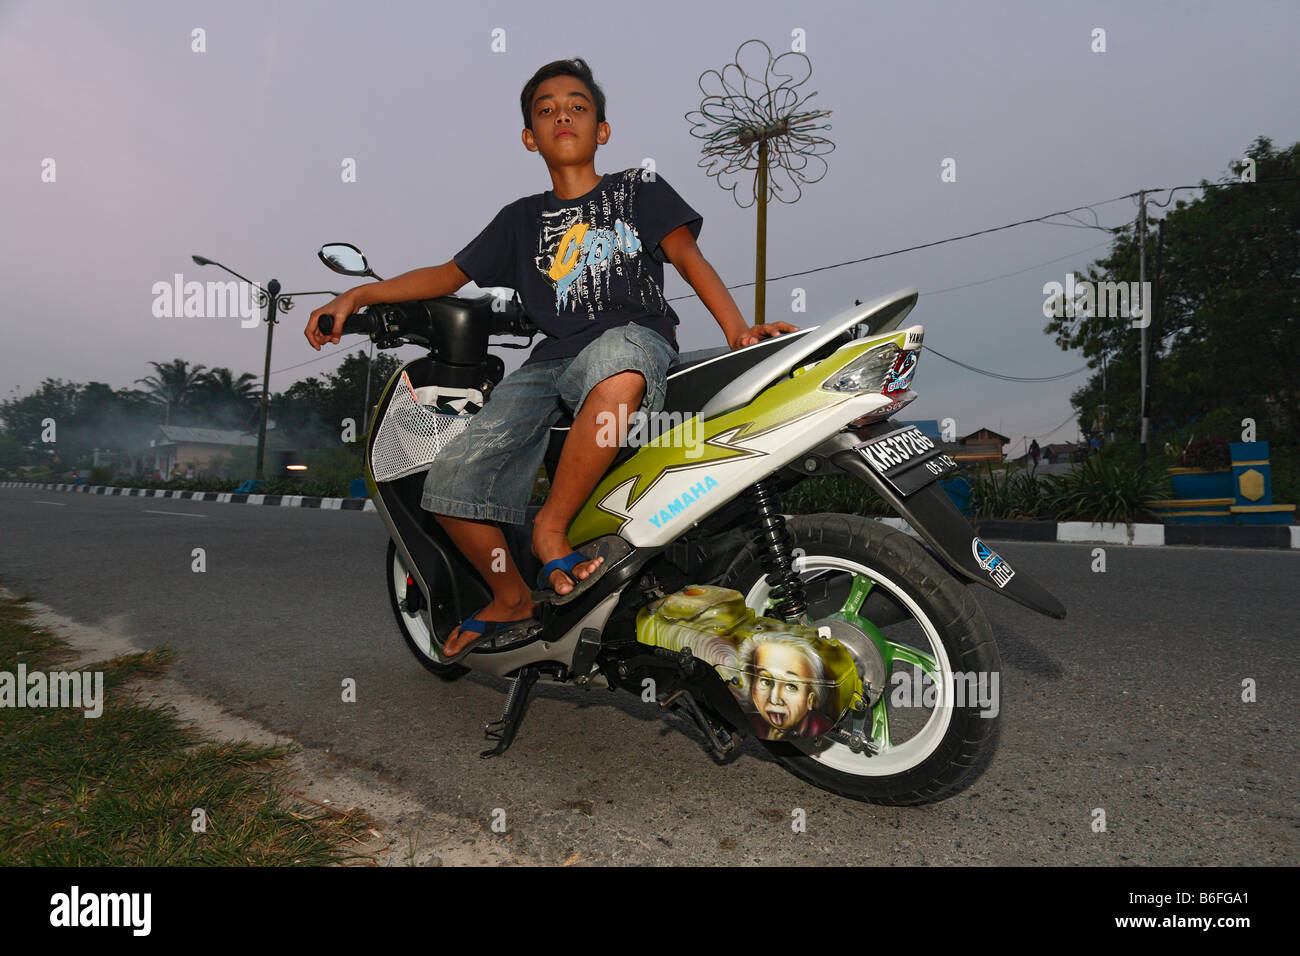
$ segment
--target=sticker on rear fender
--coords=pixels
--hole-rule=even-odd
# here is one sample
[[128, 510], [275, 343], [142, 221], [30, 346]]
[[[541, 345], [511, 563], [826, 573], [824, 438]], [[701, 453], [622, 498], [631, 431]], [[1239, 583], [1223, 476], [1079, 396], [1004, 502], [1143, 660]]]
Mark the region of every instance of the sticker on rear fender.
[[906, 426], [885, 436], [857, 445], [856, 450], [873, 469], [902, 495], [910, 495], [941, 476], [957, 468], [956, 462], [942, 451], [915, 426]]
[[987, 571], [995, 584], [1000, 588], [1005, 588], [1015, 573], [1007, 562], [977, 537], [972, 540], [972, 552], [980, 567]]

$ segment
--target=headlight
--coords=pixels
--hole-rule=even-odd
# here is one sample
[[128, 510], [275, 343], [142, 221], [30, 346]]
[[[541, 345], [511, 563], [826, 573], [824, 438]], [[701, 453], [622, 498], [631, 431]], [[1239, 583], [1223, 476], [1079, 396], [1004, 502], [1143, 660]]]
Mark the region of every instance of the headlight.
[[826, 390], [861, 393], [881, 392], [889, 380], [899, 359], [901, 350], [891, 343], [873, 349], [854, 360], [822, 383], [821, 388]]

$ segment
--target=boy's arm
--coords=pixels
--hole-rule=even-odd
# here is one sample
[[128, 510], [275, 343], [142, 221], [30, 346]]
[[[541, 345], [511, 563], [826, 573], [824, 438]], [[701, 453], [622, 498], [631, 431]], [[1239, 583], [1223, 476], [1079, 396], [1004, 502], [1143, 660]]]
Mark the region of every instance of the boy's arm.
[[693, 288], [720, 326], [729, 345], [733, 349], [753, 344], [768, 336], [775, 336], [787, 332], [799, 331], [797, 327], [785, 322], [775, 322], [749, 327], [729, 292], [709, 262], [703, 257], [689, 228], [685, 225], [673, 230], [659, 243], [665, 255], [686, 282]]
[[[454, 293], [470, 280], [452, 259], [442, 265], [413, 270], [390, 279], [354, 287], [311, 313], [304, 333], [312, 347], [318, 350], [325, 342], [339, 343], [344, 319], [364, 307], [381, 303], [400, 302], [440, 297]], [[335, 320], [331, 334], [326, 336], [319, 331], [319, 317], [326, 314], [333, 316]]]
[[359, 307], [382, 303], [393, 303], [441, 297], [452, 294], [471, 280], [452, 260], [440, 265], [413, 270], [390, 279], [362, 285], [353, 290], [358, 295]]

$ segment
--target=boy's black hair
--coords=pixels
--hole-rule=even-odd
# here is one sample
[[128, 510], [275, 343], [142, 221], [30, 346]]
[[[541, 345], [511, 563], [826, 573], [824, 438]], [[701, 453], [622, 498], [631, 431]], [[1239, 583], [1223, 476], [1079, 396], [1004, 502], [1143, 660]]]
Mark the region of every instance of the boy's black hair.
[[598, 123], [606, 121], [605, 108], [606, 101], [604, 93], [596, 83], [589, 65], [581, 58], [553, 61], [540, 68], [526, 84], [521, 94], [520, 102], [525, 128], [532, 130], [531, 108], [533, 99], [539, 86], [546, 80], [560, 76], [571, 76], [580, 80], [588, 87], [595, 104]]

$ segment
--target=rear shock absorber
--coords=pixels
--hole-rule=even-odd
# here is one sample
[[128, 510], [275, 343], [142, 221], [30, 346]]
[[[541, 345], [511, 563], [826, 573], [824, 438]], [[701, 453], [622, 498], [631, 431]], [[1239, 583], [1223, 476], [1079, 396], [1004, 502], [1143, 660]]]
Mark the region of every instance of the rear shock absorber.
[[808, 610], [802, 580], [793, 567], [792, 542], [780, 509], [779, 497], [775, 478], [770, 476], [752, 485], [750, 492], [756, 508], [760, 538], [761, 560], [775, 603], [772, 613], [787, 623], [797, 621]]

